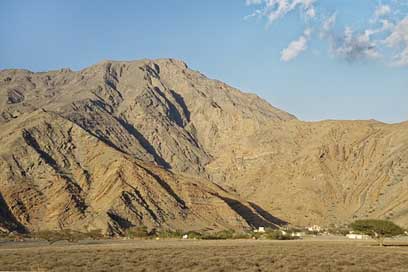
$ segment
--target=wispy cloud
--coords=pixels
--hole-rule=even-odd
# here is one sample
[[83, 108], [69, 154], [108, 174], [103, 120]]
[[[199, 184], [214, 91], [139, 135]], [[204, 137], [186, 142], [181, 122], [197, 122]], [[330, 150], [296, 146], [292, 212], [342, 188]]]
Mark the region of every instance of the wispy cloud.
[[262, 0], [246, 0], [246, 5], [257, 5], [262, 3], [264, 1]]
[[408, 66], [408, 15], [398, 23], [393, 29], [390, 35], [384, 41], [386, 45], [391, 48], [399, 49], [399, 53], [398, 53], [393, 56], [393, 60], [392, 64], [399, 66]]
[[[371, 18], [367, 18], [366, 25], [355, 29], [338, 25], [337, 22], [341, 11], [336, 11], [329, 13], [325, 12], [324, 5], [330, 0], [245, 0], [246, 5], [255, 8], [251, 14], [245, 18], [248, 19], [253, 17], [266, 18], [266, 26], [271, 26], [277, 21], [282, 19], [295, 10], [300, 12], [305, 20], [300, 21], [304, 24], [305, 31], [299, 38], [289, 43], [288, 47], [281, 51], [281, 60], [286, 62], [292, 61], [302, 53], [308, 49], [308, 45], [311, 39], [315, 37], [320, 39], [329, 43], [330, 53], [335, 56], [346, 60], [350, 62], [364, 60], [372, 60], [383, 58], [388, 52], [384, 49], [388, 47], [394, 52], [391, 61], [393, 65], [404, 66], [408, 66], [408, 16], [404, 18], [403, 16], [408, 9], [408, 2], [400, 0], [384, 0], [383, 3], [375, 6], [373, 2], [373, 12]], [[310, 29], [314, 29], [317, 34], [312, 37]], [[353, 25], [354, 21], [349, 24]]]
[[331, 34], [333, 30], [333, 29], [336, 22], [337, 16], [336, 12], [329, 17], [325, 19], [324, 20], [321, 27], [321, 32], [320, 37], [323, 38], [324, 38]]
[[306, 29], [302, 36], [298, 39], [290, 43], [288, 47], [281, 52], [281, 60], [285, 62], [288, 62], [294, 59], [301, 53], [307, 49], [307, 44], [310, 38], [311, 34], [311, 29]]
[[254, 5], [258, 6], [261, 5], [261, 8], [256, 9], [253, 13], [246, 17], [253, 17], [255, 16], [266, 17], [268, 21], [268, 25], [283, 17], [289, 13], [297, 9], [301, 9], [307, 17], [312, 18], [316, 17], [316, 12], [314, 4], [317, 0], [246, 0], [246, 5], [250, 6]]
[[374, 15], [376, 18], [380, 18], [384, 16], [389, 15], [391, 12], [391, 7], [388, 5], [379, 5], [378, 7], [377, 5], [376, 11], [375, 9]]
[[364, 31], [364, 33], [357, 34], [353, 33], [353, 31], [350, 27], [346, 27], [343, 34], [340, 37], [332, 38], [331, 45], [331, 50], [334, 55], [345, 59], [348, 61], [353, 62], [358, 60], [371, 59], [376, 59], [380, 57], [380, 53], [376, 50], [376, 43], [371, 40], [371, 35], [374, 34], [370, 31]]

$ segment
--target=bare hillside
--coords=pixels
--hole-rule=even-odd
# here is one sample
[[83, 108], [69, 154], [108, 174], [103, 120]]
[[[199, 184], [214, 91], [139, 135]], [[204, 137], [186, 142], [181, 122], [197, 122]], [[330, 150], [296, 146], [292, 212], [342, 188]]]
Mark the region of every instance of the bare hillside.
[[105, 61], [77, 72], [66, 69], [40, 73], [23, 70], [0, 70], [0, 225], [3, 229], [27, 231], [64, 228], [83, 229], [100, 228], [112, 233], [120, 233], [130, 226], [145, 225], [151, 228], [190, 229], [218, 229], [229, 228], [242, 229], [264, 225], [274, 226], [286, 222], [304, 225], [314, 223], [325, 224], [346, 222], [356, 218], [373, 217], [390, 218], [408, 226], [408, 124], [389, 125], [373, 121], [331, 121], [308, 123], [297, 120], [294, 116], [273, 107], [256, 95], [243, 93], [221, 82], [209, 79], [180, 61], [169, 59], [125, 62]]

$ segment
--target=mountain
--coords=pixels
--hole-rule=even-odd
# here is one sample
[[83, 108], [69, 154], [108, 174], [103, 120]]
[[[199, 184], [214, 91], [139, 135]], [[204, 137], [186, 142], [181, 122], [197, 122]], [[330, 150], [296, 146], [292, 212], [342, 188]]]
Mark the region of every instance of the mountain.
[[[296, 120], [280, 124], [274, 124], [264, 128], [224, 149], [225, 156], [221, 156], [210, 163], [207, 169], [217, 169], [217, 175], [223, 177], [225, 182], [236, 189], [246, 199], [255, 200], [271, 213], [294, 224], [306, 225], [315, 224], [323, 225], [348, 223], [358, 218], [385, 218], [390, 219], [404, 226], [408, 225], [408, 146], [408, 127], [406, 123], [390, 125], [374, 121], [328, 121], [312, 123], [302, 122]], [[233, 152], [233, 156], [227, 156]], [[223, 174], [219, 174], [220, 168]]]
[[408, 123], [389, 125], [373, 121], [330, 121], [311, 123], [301, 121], [292, 115], [274, 107], [255, 95], [243, 93], [219, 81], [209, 79], [200, 73], [189, 69], [184, 62], [171, 59], [132, 61], [105, 61], [77, 72], [67, 69], [38, 73], [22, 70], [0, 70], [0, 228], [21, 231], [34, 231], [42, 229], [101, 229], [112, 234], [118, 234], [135, 225], [145, 225], [151, 228], [187, 229], [191, 230], [235, 228], [244, 229], [259, 226], [276, 226], [287, 222], [299, 225], [341, 223], [357, 218], [374, 217], [386, 217], [408, 226], [408, 187]]

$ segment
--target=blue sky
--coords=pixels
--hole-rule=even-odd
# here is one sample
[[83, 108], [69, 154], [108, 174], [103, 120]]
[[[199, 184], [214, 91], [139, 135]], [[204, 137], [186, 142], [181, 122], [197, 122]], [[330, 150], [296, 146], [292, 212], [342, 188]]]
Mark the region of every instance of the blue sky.
[[77, 70], [106, 59], [124, 60], [171, 57], [185, 60], [191, 68], [199, 70], [210, 77], [224, 81], [244, 91], [256, 93], [274, 105], [292, 113], [304, 120], [345, 119], [375, 119], [387, 122], [400, 122], [408, 119], [408, 18], [405, 25], [406, 4], [399, 0], [378, 1], [370, 0], [218, 0], [194, 1], [188, 0], [86, 1], [72, 0], [68, 1], [56, 0], [28, 1], [0, 0], [0, 69], [11, 68], [25, 68], [35, 71], [51, 70], [66, 67]]

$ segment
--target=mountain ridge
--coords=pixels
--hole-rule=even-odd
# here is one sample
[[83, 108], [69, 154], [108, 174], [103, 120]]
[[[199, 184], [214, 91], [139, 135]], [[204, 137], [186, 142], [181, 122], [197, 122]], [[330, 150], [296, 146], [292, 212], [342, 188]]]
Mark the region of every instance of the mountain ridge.
[[254, 94], [246, 94], [220, 81], [210, 79], [199, 72], [190, 70], [185, 62], [171, 59], [144, 60], [136, 61], [104, 61], [76, 72], [66, 69], [36, 73], [25, 70], [0, 70], [0, 170], [0, 200], [8, 208], [0, 213], [0, 227], [11, 229], [25, 228], [30, 231], [40, 228], [100, 228], [109, 233], [118, 234], [135, 225], [146, 225], [150, 228], [223, 229], [228, 228], [242, 229], [265, 225], [275, 226], [287, 222], [299, 225], [319, 223], [323, 225], [347, 223], [353, 219], [372, 216], [393, 219], [402, 224], [408, 224], [407, 198], [402, 193], [408, 186], [408, 171], [404, 162], [408, 155], [406, 123], [392, 124], [370, 121], [337, 121], [303, 122], [292, 115], [274, 107]]

